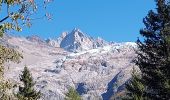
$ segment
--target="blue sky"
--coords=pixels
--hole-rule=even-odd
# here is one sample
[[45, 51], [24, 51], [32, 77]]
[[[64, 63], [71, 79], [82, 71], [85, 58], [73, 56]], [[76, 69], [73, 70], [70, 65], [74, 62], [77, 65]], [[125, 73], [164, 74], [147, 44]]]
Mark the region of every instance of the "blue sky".
[[155, 4], [154, 0], [54, 0], [51, 4], [47, 6], [47, 10], [48, 11], [39, 9], [38, 14], [37, 16], [41, 16], [47, 12], [51, 13], [53, 16], [53, 20], [49, 21], [48, 21], [44, 19], [39, 20], [35, 20], [31, 23], [34, 25], [30, 28], [24, 28], [22, 32], [18, 33], [17, 34], [25, 36], [35, 34], [33, 35], [38, 35], [43, 38], [47, 38], [50, 37], [55, 38], [59, 36], [60, 36], [61, 32], [66, 31], [70, 31], [74, 28], [80, 28], [82, 31], [95, 38], [99, 36], [103, 38], [108, 41], [122, 42], [129, 41], [136, 41], [137, 37], [139, 37], [139, 31], [143, 26], [142, 20], [147, 14], [149, 10], [154, 9], [155, 9]]

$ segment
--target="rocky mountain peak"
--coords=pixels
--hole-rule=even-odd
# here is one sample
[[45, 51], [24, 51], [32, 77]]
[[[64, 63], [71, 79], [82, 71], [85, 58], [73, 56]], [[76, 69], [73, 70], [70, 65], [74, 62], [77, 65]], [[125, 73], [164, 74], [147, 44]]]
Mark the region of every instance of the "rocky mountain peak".
[[65, 36], [65, 37], [61, 42], [60, 47], [63, 48], [68, 51], [75, 52], [85, 50], [92, 49], [93, 47], [93, 42], [94, 42], [88, 35], [84, 33], [79, 29], [76, 28], [72, 30], [72, 32]]
[[69, 33], [70, 32], [62, 32], [61, 34], [58, 38], [54, 39], [49, 38], [45, 40], [41, 39], [40, 37], [35, 35], [26, 37], [26, 39], [32, 42], [42, 44], [46, 44], [53, 47], [60, 47], [66, 50], [67, 51], [73, 52], [77, 52], [84, 51], [97, 48], [99, 47], [103, 47], [104, 46], [109, 45], [109, 43], [103, 39], [99, 37], [96, 39], [94, 39], [85, 33], [80, 30], [81, 29], [75, 28]]
[[105, 46], [109, 44], [110, 43], [106, 41], [100, 37], [98, 37], [95, 41], [95, 46], [97, 47], [101, 47]]
[[78, 32], [82, 33], [82, 32], [79, 28], [75, 28], [71, 31], [74, 32]]
[[87, 37], [87, 34], [83, 33], [80, 29], [76, 28], [74, 28], [70, 34], [72, 34], [76, 39], [80, 38]]
[[66, 35], [67, 37], [68, 33], [69, 32], [62, 32], [61, 36], [60, 36], [62, 39], [65, 38]]
[[68, 32], [63, 32], [60, 34], [62, 35], [55, 39], [48, 38], [46, 41], [47, 44], [54, 47], [60, 47], [60, 44], [61, 42], [65, 37], [66, 36], [68, 35]]

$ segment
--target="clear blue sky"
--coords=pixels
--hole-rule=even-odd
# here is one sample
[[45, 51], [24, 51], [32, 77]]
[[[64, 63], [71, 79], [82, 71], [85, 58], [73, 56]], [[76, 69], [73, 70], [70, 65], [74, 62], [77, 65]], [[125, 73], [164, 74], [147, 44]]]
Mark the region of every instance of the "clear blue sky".
[[[28, 28], [24, 29], [23, 28], [23, 32], [17, 34], [23, 35], [25, 36], [34, 34], [44, 38], [52, 37], [53, 38], [60, 36], [61, 32], [66, 31], [71, 31], [74, 27], [79, 28], [84, 32], [95, 38], [96, 37], [101, 37], [108, 41], [122, 42], [129, 41], [136, 41], [137, 37], [139, 37], [139, 31], [143, 26], [142, 20], [147, 14], [149, 10], [154, 9], [155, 9], [155, 4], [154, 0], [54, 0], [54, 2], [47, 7], [49, 12], [53, 14], [53, 20], [51, 21], [43, 20], [45, 19], [37, 20], [33, 21], [33, 25], [29, 30]], [[40, 16], [46, 12], [46, 11], [39, 11]]]

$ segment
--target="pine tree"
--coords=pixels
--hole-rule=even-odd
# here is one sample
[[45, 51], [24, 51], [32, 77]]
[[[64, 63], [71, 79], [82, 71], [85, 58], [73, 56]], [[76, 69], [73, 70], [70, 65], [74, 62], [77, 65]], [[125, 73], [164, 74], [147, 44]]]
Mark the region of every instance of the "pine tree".
[[19, 91], [17, 95], [18, 99], [21, 100], [36, 100], [40, 98], [41, 93], [40, 92], [36, 92], [34, 89], [35, 82], [33, 82], [33, 79], [30, 72], [27, 67], [25, 67], [23, 73], [22, 71], [22, 75], [20, 77], [20, 81], [22, 81], [24, 85], [24, 87], [19, 86], [21, 87], [19, 87]]
[[126, 84], [126, 89], [128, 90], [125, 96], [124, 98], [123, 96], [123, 100], [144, 100], [143, 93], [145, 87], [144, 86], [141, 81], [141, 76], [140, 76], [138, 71], [134, 68], [133, 67], [132, 73], [132, 77]]
[[77, 91], [73, 88], [71, 87], [68, 92], [67, 94], [66, 92], [66, 95], [65, 100], [81, 100], [81, 98]]
[[[147, 99], [158, 100], [169, 100], [170, 96], [170, 1], [168, 0], [155, 0], [157, 5], [157, 8], [155, 12], [153, 10], [149, 11], [148, 15], [144, 18], [143, 22], [145, 26], [145, 28], [141, 30], [140, 29], [140, 33], [143, 37], [144, 39], [145, 40], [141, 41], [138, 39], [137, 43], [139, 50], [137, 53], [138, 55], [135, 61], [135, 64], [140, 68], [141, 74], [141, 79], [138, 80], [137, 81], [142, 83], [144, 87], [143, 96], [143, 98]], [[127, 88], [128, 91], [137, 96], [139, 95], [140, 97], [141, 93], [140, 92], [136, 94], [134, 93], [137, 91], [132, 91]], [[135, 84], [131, 84], [134, 88], [138, 88]], [[133, 78], [131, 83], [133, 83], [137, 80]], [[135, 99], [132, 95], [131, 98]]]

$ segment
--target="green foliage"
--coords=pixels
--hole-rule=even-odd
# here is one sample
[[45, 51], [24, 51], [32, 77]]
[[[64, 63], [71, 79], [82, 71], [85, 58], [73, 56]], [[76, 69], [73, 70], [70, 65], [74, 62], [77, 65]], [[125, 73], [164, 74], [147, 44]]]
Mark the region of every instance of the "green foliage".
[[13, 98], [12, 94], [9, 93], [9, 91], [12, 87], [12, 84], [7, 80], [5, 80], [3, 74], [4, 76], [4, 63], [7, 62], [12, 61], [18, 63], [19, 63], [20, 59], [21, 57], [22, 59], [22, 55], [13, 49], [9, 48], [4, 47], [6, 46], [1, 46], [0, 44], [0, 98], [3, 100], [13, 100], [14, 96]]
[[67, 94], [66, 92], [66, 95], [65, 100], [82, 100], [80, 96], [77, 91], [73, 88], [70, 88], [68, 92]]
[[[33, 1], [35, 0], [0, 0], [0, 14], [2, 19], [0, 19], [0, 38], [4, 36], [2, 35], [10, 30], [21, 31], [22, 31], [22, 27], [25, 26], [31, 27], [31, 20], [32, 20], [31, 16], [32, 16], [34, 12], [36, 12], [37, 7], [35, 2]], [[0, 45], [0, 100], [13, 100], [14, 98], [13, 96], [9, 95], [8, 91], [12, 88], [12, 84], [8, 81], [4, 80], [4, 75], [3, 77], [4, 71], [4, 63], [11, 61], [16, 62], [18, 63], [20, 59], [21, 57], [22, 59], [22, 55], [13, 49], [5, 47], [5, 46]], [[44, 4], [42, 4], [45, 9], [45, 7], [44, 6], [50, 1], [48, 0], [44, 1], [41, 2]], [[3, 12], [6, 11], [6, 15], [1, 13]], [[3, 10], [5, 11], [2, 11]], [[45, 15], [44, 16], [45, 18]]]
[[34, 89], [35, 82], [33, 82], [33, 79], [30, 72], [27, 67], [25, 67], [23, 73], [22, 71], [22, 75], [20, 77], [20, 81], [22, 81], [24, 85], [24, 87], [19, 86], [19, 91], [17, 95], [18, 99], [21, 100], [36, 100], [40, 98], [41, 94], [42, 93], [38, 92], [35, 90]]
[[[1, 20], [0, 18], [0, 36], [2, 37], [5, 32], [9, 30], [12, 30], [21, 31], [21, 27], [23, 27], [20, 25], [27, 25], [29, 22], [30, 24], [29, 15], [31, 11], [35, 11], [35, 7], [36, 9], [34, 2], [29, 1], [31, 2], [28, 1], [30, 0], [0, 0], [0, 8], [7, 8], [7, 16], [6, 14], [3, 19], [3, 15]], [[17, 11], [16, 9], [14, 10], [11, 8], [15, 8], [14, 7], [19, 9]], [[0, 11], [2, 10], [6, 10], [6, 9], [0, 9]], [[8, 7], [5, 7], [6, 5]], [[32, 9], [29, 8], [34, 8]], [[4, 7], [2, 7], [3, 5]]]
[[[32, 20], [46, 17], [48, 18], [47, 19], [52, 19], [47, 17], [50, 17], [49, 16], [49, 14], [45, 14], [41, 16], [38, 16], [38, 18], [30, 18], [34, 15], [34, 17], [36, 16], [37, 6], [35, 0], [0, 0], [0, 14], [0, 16], [2, 12], [1, 11], [3, 10], [7, 11], [7, 15], [1, 16], [2, 19], [0, 19], [0, 37], [2, 37], [4, 33], [8, 31], [9, 30], [22, 31], [22, 27], [25, 26], [31, 27], [29, 26], [33, 25], [31, 23]], [[44, 1], [39, 1], [39, 6], [41, 6], [45, 9], [46, 9], [46, 5], [53, 0], [42, 0]]]
[[[22, 31], [22, 27], [25, 26], [31, 27], [31, 21], [32, 19], [30, 18], [34, 11], [35, 13], [37, 8], [35, 1], [34, 3], [34, 0], [0, 0], [0, 15], [4, 15], [0, 17], [3, 19], [0, 19], [0, 38], [4, 36], [2, 35], [7, 32], [9, 30]], [[5, 47], [5, 46], [0, 45], [0, 100], [13, 100], [14, 98], [13, 96], [9, 95], [8, 91], [12, 88], [12, 84], [8, 81], [4, 80], [4, 75], [3, 77], [4, 71], [4, 63], [11, 61], [16, 62], [18, 63], [20, 59], [21, 57], [22, 59], [22, 55], [13, 49]], [[45, 6], [48, 2], [46, 1], [42, 1], [43, 5]], [[6, 11], [7, 15], [3, 14], [1, 14], [2, 12], [2, 10]], [[33, 93], [32, 95], [34, 95]], [[22, 100], [24, 100], [23, 98]], [[30, 98], [29, 100], [31, 100]]]
[[10, 94], [9, 91], [12, 87], [12, 84], [10, 82], [3, 79], [3, 80], [0, 81], [0, 96], [1, 100], [14, 100], [14, 98], [13, 94]]
[[143, 93], [145, 88], [142, 82], [141, 83], [141, 78], [138, 71], [133, 68], [132, 75], [132, 77], [126, 85], [126, 89], [128, 90], [125, 97], [123, 97], [123, 100], [144, 100], [144, 98]]
[[3, 64], [6, 62], [12, 61], [13, 62], [19, 63], [21, 57], [22, 58], [23, 58], [21, 54], [13, 49], [5, 47], [6, 46], [1, 46], [0, 44], [0, 77], [3, 77], [3, 72], [4, 68]]
[[[155, 12], [151, 10], [148, 14], [144, 19], [143, 22], [145, 26], [145, 28], [141, 30], [140, 29], [140, 34], [144, 37], [144, 41], [140, 41], [139, 38], [137, 42], [139, 50], [137, 53], [138, 55], [135, 61], [136, 65], [140, 68], [141, 74], [141, 78], [138, 78], [134, 75], [129, 85], [127, 85], [127, 90], [132, 95], [129, 95], [132, 99], [137, 100], [135, 99], [140, 100], [141, 96], [146, 100], [151, 100], [149, 99], [156, 100], [169, 100], [170, 94], [170, 1], [168, 0], [155, 0], [157, 5], [157, 8]], [[135, 87], [136, 88], [138, 89], [136, 91]]]

